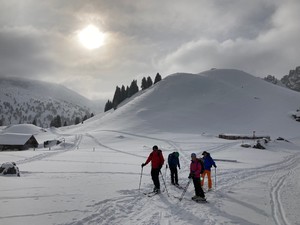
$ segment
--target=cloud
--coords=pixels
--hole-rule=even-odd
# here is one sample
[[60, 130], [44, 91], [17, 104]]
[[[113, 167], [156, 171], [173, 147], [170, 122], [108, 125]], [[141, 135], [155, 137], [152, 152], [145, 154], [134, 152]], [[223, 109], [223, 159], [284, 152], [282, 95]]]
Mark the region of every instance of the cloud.
[[[158, 72], [164, 76], [180, 71], [197, 73], [212, 67], [223, 68], [238, 68], [255, 75], [264, 76], [270, 74], [280, 77], [299, 64], [299, 30], [297, 22], [299, 18], [299, 2], [294, 0], [253, 0], [249, 1], [231, 0], [193, 0], [186, 2], [166, 0], [140, 1], [68, 0], [63, 1], [57, 0], [49, 1], [23, 0], [21, 1], [1, 1], [0, 18], [0, 76], [19, 76], [60, 83], [88, 97], [96, 96], [106, 98], [110, 92], [112, 96], [116, 85], [129, 85], [133, 79], [140, 79], [144, 76], [154, 76]], [[77, 35], [78, 31], [91, 23], [100, 28], [107, 36], [105, 45], [94, 51], [88, 51], [78, 44]]]
[[176, 51], [172, 52], [158, 62], [161, 67], [163, 67], [171, 73], [178, 71], [194, 72], [194, 73], [209, 69], [213, 67], [222, 68], [235, 68], [244, 70], [258, 76], [264, 77], [269, 74], [275, 75], [281, 77], [296, 66], [299, 65], [299, 56], [300, 46], [297, 41], [300, 40], [300, 31], [296, 21], [299, 16], [300, 4], [290, 0], [288, 4], [281, 5], [272, 15], [271, 20], [271, 27], [267, 30], [261, 30], [259, 34], [253, 38], [242, 38], [240, 37], [227, 39], [223, 41], [216, 39], [211, 39], [202, 38], [195, 41], [191, 41], [180, 46]]
[[25, 76], [30, 76], [37, 73], [42, 70], [53, 71], [56, 66], [56, 64], [47, 53], [45, 50], [47, 41], [47, 36], [48, 36], [46, 31], [42, 32], [35, 29], [31, 27], [14, 27], [12, 28], [5, 28], [0, 30], [0, 66], [2, 75]]

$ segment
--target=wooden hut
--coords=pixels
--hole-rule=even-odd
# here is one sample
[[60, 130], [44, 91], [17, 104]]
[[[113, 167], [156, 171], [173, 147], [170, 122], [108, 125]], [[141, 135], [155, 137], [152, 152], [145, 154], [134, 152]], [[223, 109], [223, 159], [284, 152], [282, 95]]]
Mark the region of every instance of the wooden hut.
[[0, 137], [0, 151], [9, 150], [26, 150], [30, 148], [36, 148], [38, 147], [38, 143], [35, 137], [31, 134], [11, 133], [7, 133], [5, 134], [1, 134]]

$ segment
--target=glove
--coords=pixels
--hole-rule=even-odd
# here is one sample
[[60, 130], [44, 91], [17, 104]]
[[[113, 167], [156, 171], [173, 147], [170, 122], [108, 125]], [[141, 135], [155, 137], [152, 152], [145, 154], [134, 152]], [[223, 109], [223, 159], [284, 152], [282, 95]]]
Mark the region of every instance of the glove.
[[214, 165], [215, 168], [218, 168], [216, 167], [218, 166]]
[[147, 164], [143, 163], [142, 162], [141, 167], [143, 167]]
[[182, 169], [180, 167], [177, 168]]
[[162, 166], [163, 165], [159, 166], [159, 170], [161, 170]]
[[188, 178], [190, 179], [194, 177], [194, 174], [192, 173], [190, 173]]

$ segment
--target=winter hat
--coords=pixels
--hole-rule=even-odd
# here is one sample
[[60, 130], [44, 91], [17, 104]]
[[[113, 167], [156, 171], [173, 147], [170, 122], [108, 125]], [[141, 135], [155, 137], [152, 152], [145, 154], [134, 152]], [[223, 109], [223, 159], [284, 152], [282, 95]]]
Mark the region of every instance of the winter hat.
[[193, 153], [191, 155], [192, 159], [194, 157], [196, 157], [196, 155], [197, 154]]
[[209, 152], [203, 151], [202, 155], [209, 154], [207, 153]]
[[156, 146], [153, 146], [153, 150], [158, 150], [158, 146], [154, 145]]
[[177, 152], [176, 152], [173, 154], [177, 157], [179, 157], [179, 153]]

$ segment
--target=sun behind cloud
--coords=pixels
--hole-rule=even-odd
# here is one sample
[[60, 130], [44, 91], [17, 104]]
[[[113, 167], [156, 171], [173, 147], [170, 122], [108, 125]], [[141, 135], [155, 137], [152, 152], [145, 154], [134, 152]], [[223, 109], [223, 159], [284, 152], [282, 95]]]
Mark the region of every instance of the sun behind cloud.
[[104, 33], [99, 30], [99, 28], [91, 24], [79, 31], [78, 36], [80, 42], [85, 48], [90, 49], [95, 49], [101, 47], [104, 43], [105, 36]]

